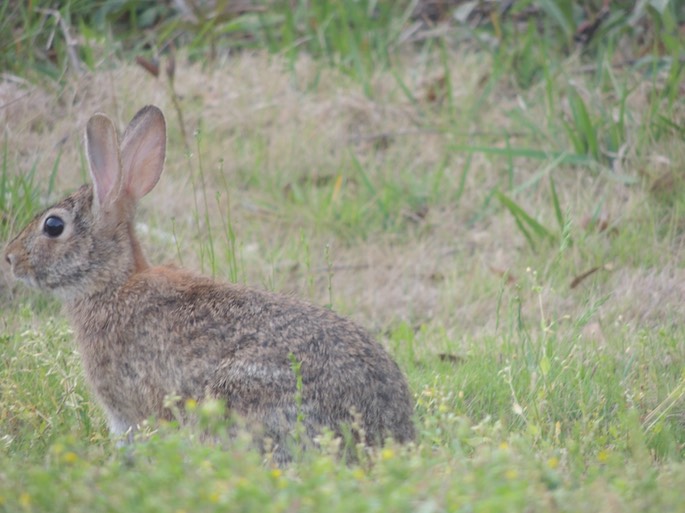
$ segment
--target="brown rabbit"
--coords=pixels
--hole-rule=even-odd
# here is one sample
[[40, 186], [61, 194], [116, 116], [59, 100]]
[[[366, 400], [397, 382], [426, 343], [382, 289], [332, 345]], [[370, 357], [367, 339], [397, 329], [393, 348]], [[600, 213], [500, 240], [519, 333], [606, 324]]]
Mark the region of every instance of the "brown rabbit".
[[[310, 440], [325, 427], [340, 435], [351, 428], [356, 438], [374, 446], [389, 436], [402, 443], [414, 439], [412, 398], [403, 374], [383, 348], [364, 329], [326, 309], [280, 295], [211, 280], [171, 266], [150, 267], [133, 230], [136, 203], [155, 186], [161, 174], [165, 157], [166, 129], [163, 113], [155, 106], [146, 106], [134, 116], [120, 142], [112, 121], [104, 114], [95, 114], [87, 124], [85, 140], [93, 186], [86, 185], [36, 217], [7, 247], [4, 255], [16, 277], [34, 286], [53, 292], [62, 299], [74, 327], [88, 382], [108, 416], [110, 431], [117, 437], [133, 431], [140, 422], [150, 417], [169, 418], [171, 414], [165, 406], [165, 397], [173, 396], [200, 401], [209, 397], [225, 401], [229, 411], [238, 415], [262, 442], [268, 440], [278, 462], [289, 460], [289, 444], [297, 422], [301, 422]], [[299, 362], [299, 373], [293, 371], [293, 361]], [[297, 374], [301, 379], [301, 390], [297, 386]]]

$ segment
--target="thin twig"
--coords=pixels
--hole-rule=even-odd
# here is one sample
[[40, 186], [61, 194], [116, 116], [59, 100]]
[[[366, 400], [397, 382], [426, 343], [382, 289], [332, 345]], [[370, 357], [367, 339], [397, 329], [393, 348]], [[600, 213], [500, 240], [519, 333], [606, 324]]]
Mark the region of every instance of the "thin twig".
[[29, 91], [11, 100], [6, 103], [0, 105], [0, 110], [1, 110], [10, 106], [19, 101], [32, 94], [32, 91]]
[[351, 144], [356, 144], [361, 142], [391, 139], [397, 137], [436, 135], [456, 135], [466, 137], [487, 137], [500, 138], [504, 136], [509, 137], [522, 137], [529, 134], [522, 132], [511, 132], [504, 134], [500, 133], [479, 131], [460, 133], [458, 134], [446, 128], [426, 128], [424, 129], [404, 130], [381, 132], [365, 134], [360, 134], [349, 137], [348, 142]]

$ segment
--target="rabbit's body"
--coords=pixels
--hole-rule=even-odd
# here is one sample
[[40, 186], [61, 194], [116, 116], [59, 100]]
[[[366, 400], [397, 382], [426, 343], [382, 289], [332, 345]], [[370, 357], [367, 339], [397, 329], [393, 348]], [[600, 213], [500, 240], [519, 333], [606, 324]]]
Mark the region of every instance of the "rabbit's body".
[[[219, 284], [172, 267], [155, 267], [136, 273], [113, 295], [74, 301], [69, 307], [88, 379], [110, 416], [113, 425], [127, 429], [152, 415], [167, 417], [163, 402], [168, 395], [200, 400], [206, 397], [225, 399], [230, 410], [248, 419], [260, 422], [269, 438], [279, 439], [294, 429], [299, 408], [306, 430], [312, 435], [326, 426], [338, 432], [346, 424], [354, 424], [353, 411], [358, 414], [360, 425], [372, 443], [379, 436], [391, 436], [401, 442], [413, 438], [411, 398], [400, 370], [381, 347], [361, 328], [329, 311], [286, 297], [232, 285]], [[301, 404], [295, 400], [298, 373], [302, 379]], [[294, 361], [300, 365], [298, 371], [293, 368]]]
[[161, 171], [164, 153], [163, 118], [156, 108], [145, 108], [133, 119], [125, 135], [120, 156], [114, 128], [105, 116], [91, 118], [86, 140], [95, 187], [85, 186], [39, 216], [7, 247], [6, 256], [16, 276], [62, 297], [75, 330], [88, 382], [108, 415], [111, 431], [119, 436], [151, 416], [167, 419], [172, 413], [164, 406], [169, 397], [199, 400], [217, 398], [225, 401], [229, 411], [238, 414], [261, 439], [270, 439], [280, 460], [287, 459], [287, 441], [300, 421], [311, 439], [325, 427], [341, 435], [347, 427], [372, 445], [389, 436], [403, 443], [414, 438], [411, 395], [402, 372], [381, 346], [363, 329], [330, 311], [293, 298], [214, 281], [171, 266], [150, 267], [143, 256], [132, 226], [136, 201], [153, 187]]

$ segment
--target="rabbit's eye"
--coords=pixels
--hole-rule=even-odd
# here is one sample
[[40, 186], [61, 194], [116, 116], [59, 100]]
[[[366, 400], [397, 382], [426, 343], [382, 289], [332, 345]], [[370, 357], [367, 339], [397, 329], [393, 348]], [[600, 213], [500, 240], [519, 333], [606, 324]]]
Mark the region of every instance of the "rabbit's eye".
[[51, 237], [57, 237], [63, 233], [65, 225], [64, 221], [60, 217], [56, 216], [49, 216], [44, 223], [43, 229], [44, 233]]

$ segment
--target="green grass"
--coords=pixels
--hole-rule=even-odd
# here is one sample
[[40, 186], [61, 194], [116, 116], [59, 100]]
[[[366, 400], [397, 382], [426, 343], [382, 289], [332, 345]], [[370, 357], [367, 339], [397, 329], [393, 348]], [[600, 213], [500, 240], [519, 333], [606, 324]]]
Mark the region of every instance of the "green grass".
[[[348, 466], [336, 459], [333, 439], [281, 470], [263, 462], [245, 438], [228, 439], [211, 405], [200, 406], [201, 420], [218, 435], [215, 443], [200, 442], [198, 433], [169, 424], [148, 424], [133, 448], [117, 449], [108, 437], [104, 417], [85, 385], [73, 336], [55, 300], [12, 283], [0, 266], [0, 511], [379, 511], [680, 511], [685, 477], [685, 355], [683, 245], [685, 210], [682, 172], [685, 159], [680, 28], [685, 18], [678, 2], [615, 2], [594, 37], [583, 46], [573, 36], [596, 8], [592, 2], [516, 2], [509, 14], [489, 13], [477, 23], [446, 13], [451, 28], [412, 39], [409, 28], [419, 21], [404, 2], [271, 2], [267, 8], [235, 13], [219, 2], [216, 12], [185, 19], [171, 7], [129, 2], [64, 2], [58, 12], [79, 38], [76, 53], [87, 74], [75, 76], [56, 15], [39, 10], [49, 4], [4, 2], [0, 11], [0, 63], [10, 74], [0, 177], [0, 239], [7, 240], [50, 201], [79, 185], [86, 176], [80, 139], [84, 119], [99, 109], [124, 124], [142, 103], [155, 102], [165, 109], [169, 131], [166, 171], [155, 191], [140, 204], [140, 234], [152, 262], [173, 261], [225, 280], [294, 293], [350, 316], [371, 330], [405, 370], [416, 400], [417, 443], [408, 447], [391, 445]], [[176, 45], [174, 82], [129, 65], [137, 55], [168, 57], [170, 40]]]
[[[39, 322], [26, 310], [18, 312], [17, 333], [4, 340], [5, 363], [0, 381], [16, 388], [2, 391], [3, 448], [0, 481], [0, 507], [5, 511], [122, 511], [131, 510], [217, 511], [228, 506], [246, 511], [318, 511], [324, 506], [338, 511], [373, 510], [413, 511], [421, 505], [442, 512], [461, 508], [547, 511], [551, 504], [561, 511], [602, 510], [606, 501], [615, 501], [629, 511], [677, 508], [680, 499], [677, 486], [682, 483], [682, 426], [672, 419], [674, 411], [669, 403], [653, 425], [647, 419], [680, 383], [682, 396], [683, 368], [663, 360], [683, 361], [682, 328], [638, 333], [632, 340], [625, 340], [621, 326], [605, 345], [578, 343], [577, 326], [561, 337], [554, 327], [543, 336], [530, 337], [525, 326], [472, 344], [460, 363], [444, 363], [426, 353], [412, 356], [397, 352], [400, 364], [407, 369], [417, 400], [418, 447], [403, 448], [392, 445], [352, 466], [343, 465], [325, 451], [307, 454], [289, 469], [277, 470], [263, 465], [244, 440], [229, 440], [223, 449], [197, 442], [193, 433], [179, 432], [172, 426], [162, 426], [128, 453], [115, 449], [106, 439], [101, 415], [88, 399], [80, 378], [80, 369], [66, 323], [49, 318]], [[506, 307], [506, 316], [516, 314], [516, 304]], [[423, 346], [422, 334], [412, 343]], [[400, 330], [393, 337], [404, 338]]]

